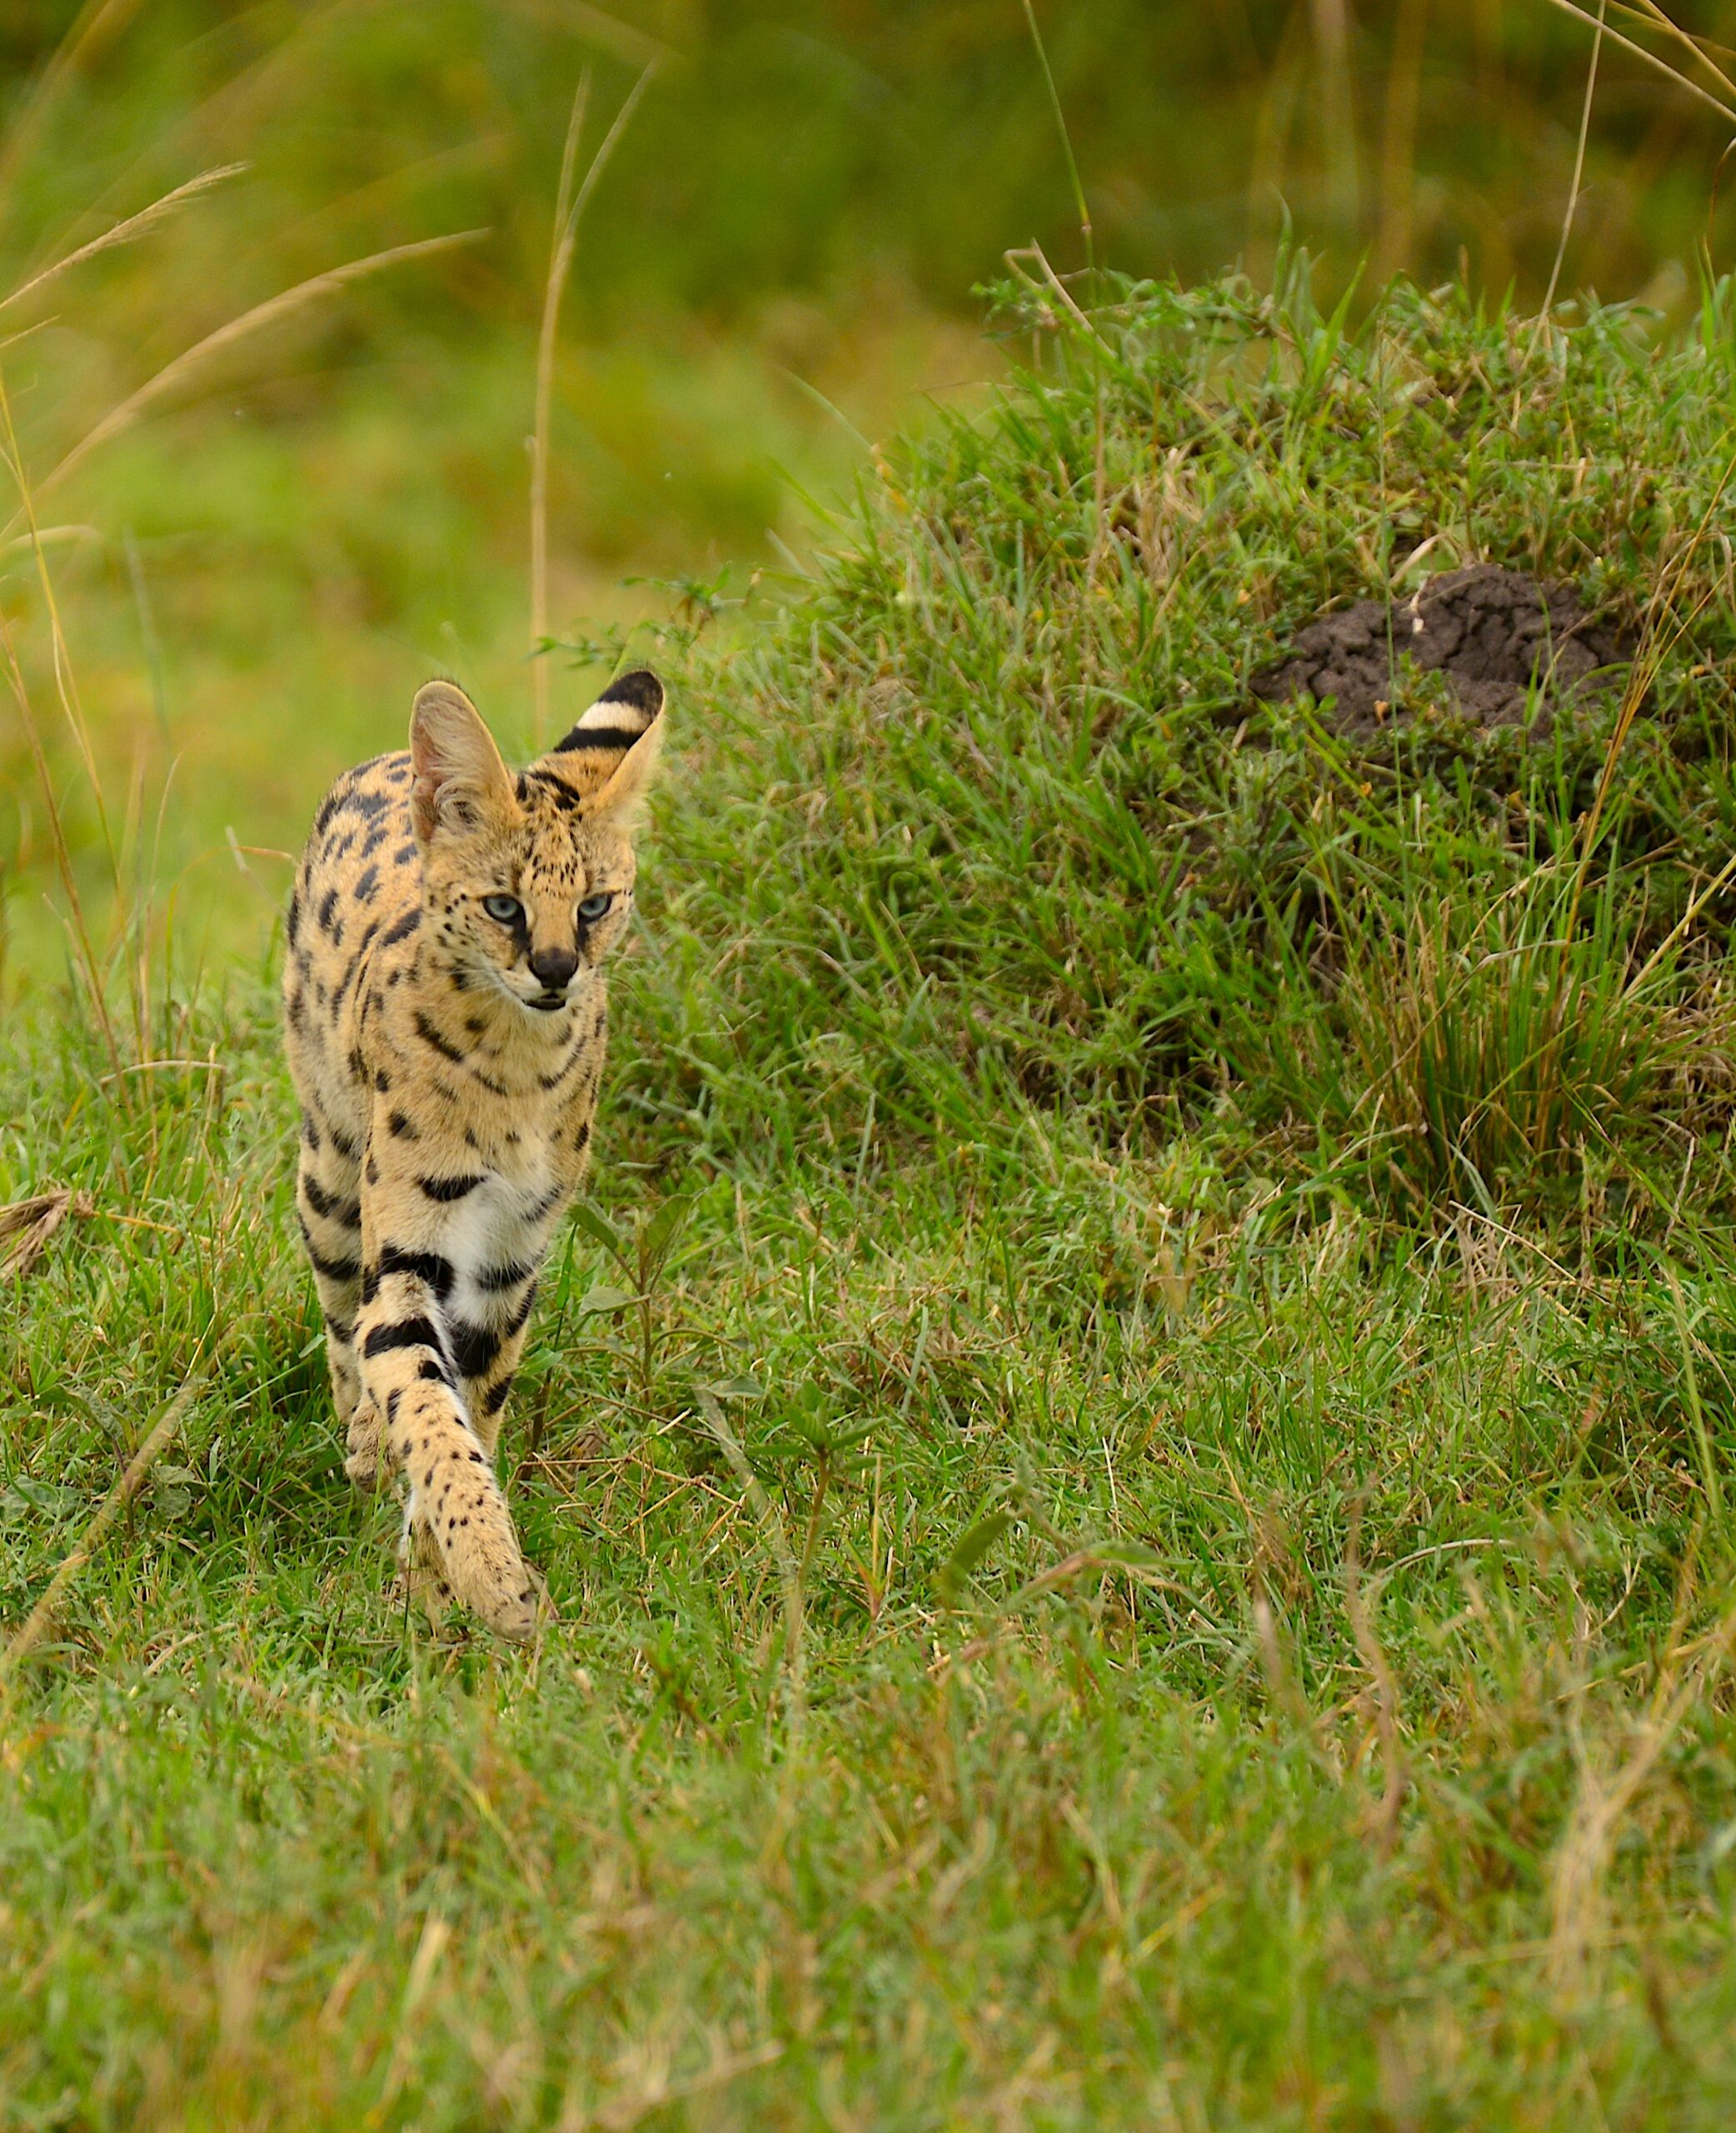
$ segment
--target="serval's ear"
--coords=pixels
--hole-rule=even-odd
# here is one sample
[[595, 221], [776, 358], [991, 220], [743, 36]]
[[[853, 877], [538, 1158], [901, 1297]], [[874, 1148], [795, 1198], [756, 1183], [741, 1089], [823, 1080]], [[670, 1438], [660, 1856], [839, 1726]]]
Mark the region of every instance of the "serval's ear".
[[652, 782], [661, 745], [665, 694], [661, 681], [647, 669], [637, 669], [616, 678], [543, 761], [581, 797], [586, 817], [608, 817], [625, 828], [635, 821]]
[[511, 799], [512, 784], [493, 738], [471, 701], [456, 684], [439, 679], [423, 685], [415, 698], [409, 733], [414, 777], [411, 795], [417, 835], [427, 843], [440, 824], [466, 830], [480, 827], [484, 812]]

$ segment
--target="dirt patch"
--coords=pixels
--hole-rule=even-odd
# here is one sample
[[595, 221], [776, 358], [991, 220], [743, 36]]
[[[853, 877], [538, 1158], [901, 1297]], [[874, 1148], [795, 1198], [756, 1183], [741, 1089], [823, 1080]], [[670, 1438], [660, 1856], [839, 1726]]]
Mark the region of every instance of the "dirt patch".
[[1392, 606], [1370, 600], [1323, 617], [1300, 632], [1285, 659], [1254, 677], [1252, 692], [1265, 702], [1282, 702], [1306, 695], [1322, 705], [1328, 729], [1352, 740], [1366, 740], [1444, 712], [1481, 729], [1523, 726], [1536, 687], [1534, 739], [1547, 735], [1562, 709], [1615, 695], [1624, 682], [1632, 642], [1607, 620], [1590, 616], [1571, 587], [1491, 565], [1479, 565], [1432, 577], [1410, 597]]

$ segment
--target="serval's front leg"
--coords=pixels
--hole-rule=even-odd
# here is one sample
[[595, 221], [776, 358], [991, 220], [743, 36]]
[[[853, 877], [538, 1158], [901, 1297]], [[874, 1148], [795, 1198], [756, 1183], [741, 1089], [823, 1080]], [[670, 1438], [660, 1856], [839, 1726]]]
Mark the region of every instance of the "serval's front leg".
[[[459, 1373], [463, 1406], [492, 1471], [505, 1408], [521, 1358], [536, 1286], [536, 1275], [515, 1267], [516, 1281], [506, 1288], [471, 1296], [471, 1315], [461, 1318], [449, 1311], [446, 1324]], [[424, 1526], [406, 1531], [403, 1561], [412, 1590], [433, 1616], [452, 1591], [433, 1527]], [[541, 1589], [541, 1581], [533, 1568], [529, 1580]]]
[[496, 1633], [515, 1640], [530, 1636], [536, 1622], [536, 1592], [485, 1445], [463, 1397], [448, 1301], [455, 1280], [452, 1265], [426, 1233], [404, 1241], [393, 1237], [381, 1211], [390, 1203], [383, 1193], [369, 1195], [364, 1202], [366, 1263], [357, 1335], [364, 1394], [383, 1416], [389, 1454], [407, 1480], [405, 1557], [411, 1576], [425, 1581], [432, 1571]]

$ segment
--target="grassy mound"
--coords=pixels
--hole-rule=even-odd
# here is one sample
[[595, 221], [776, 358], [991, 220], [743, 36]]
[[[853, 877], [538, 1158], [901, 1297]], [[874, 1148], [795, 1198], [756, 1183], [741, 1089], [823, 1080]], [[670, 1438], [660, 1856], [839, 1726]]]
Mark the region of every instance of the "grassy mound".
[[[0, 1318], [0, 2098], [40, 2126], [581, 2127], [1723, 2126], [1736, 2087], [1736, 1765], [1729, 1713], [1736, 1621], [1736, 1324], [1722, 1081], [1730, 654], [1723, 474], [1733, 355], [1722, 290], [1692, 347], [1649, 349], [1639, 319], [1606, 312], [1564, 335], [1400, 290], [1355, 334], [1311, 312], [1291, 292], [1127, 290], [1084, 323], [1020, 299], [1040, 360], [988, 419], [888, 462], [814, 578], [773, 617], [688, 648], [681, 756], [647, 857], [645, 937], [626, 965], [596, 1196], [555, 1256], [507, 1439], [512, 1496], [561, 1619], [529, 1656], [420, 1629], [388, 1597], [394, 1512], [347, 1487], [322, 1386], [317, 1309], [292, 1240], [290, 1106], [263, 988], [237, 972], [221, 1010], [150, 991], [135, 1026], [65, 1006], [0, 1058], [0, 1197], [62, 1186]], [[1408, 669], [1402, 716], [1363, 739], [1250, 687], [1318, 614], [1481, 558], [1571, 582], [1638, 646], [1631, 688], [1560, 707], [1546, 734], [1474, 730]]]
[[[1589, 1143], [1606, 1146], [1694, 1071], [1682, 1047], [1719, 1022], [1694, 929], [1672, 930], [1734, 848], [1728, 407], [1736, 352], [1722, 287], [1690, 345], [1657, 351], [1633, 312], [1604, 309], [1564, 333], [1398, 286], [1356, 332], [1310, 309], [1301, 269], [1279, 299], [1234, 281], [1190, 292], [1130, 287], [1085, 322], [1025, 292], [1002, 292], [1008, 332], [1034, 336], [1037, 358], [994, 411], [881, 467], [805, 595], [744, 649], [696, 665], [690, 727], [711, 762], [672, 825], [689, 961], [651, 1000], [661, 1071], [723, 1146], [772, 1131], [791, 1150], [816, 1128], [841, 1146], [861, 1136], [870, 1095], [879, 1125], [1000, 1147], [1033, 1107], [1107, 1147], [1148, 1148], [1206, 1107], [1230, 1106], [1254, 1134], [1302, 1123], [1326, 1169], [1427, 1197], [1442, 1184], [1489, 1205]], [[1267, 702], [1254, 684], [1317, 616], [1373, 596], [1394, 612], [1434, 573], [1482, 561], [1561, 581], [1639, 650], [1626, 680], [1526, 729], [1467, 722], [1395, 651], [1390, 737], [1351, 744], [1309, 702]], [[1719, 893], [1696, 916], [1713, 926], [1736, 907]]]

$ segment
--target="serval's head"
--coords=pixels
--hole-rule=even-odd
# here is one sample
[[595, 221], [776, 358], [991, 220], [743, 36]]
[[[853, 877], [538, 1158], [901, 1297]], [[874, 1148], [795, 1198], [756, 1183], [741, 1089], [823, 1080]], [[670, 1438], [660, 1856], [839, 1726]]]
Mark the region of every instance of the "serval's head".
[[418, 692], [412, 718], [412, 808], [423, 860], [425, 934], [444, 963], [479, 989], [496, 987], [529, 1012], [556, 1011], [582, 990], [626, 928], [636, 872], [634, 832], [652, 777], [661, 740], [664, 689], [652, 673], [639, 669], [617, 678], [553, 749], [518, 774], [511, 773], [476, 710], [456, 684], [436, 680]]

